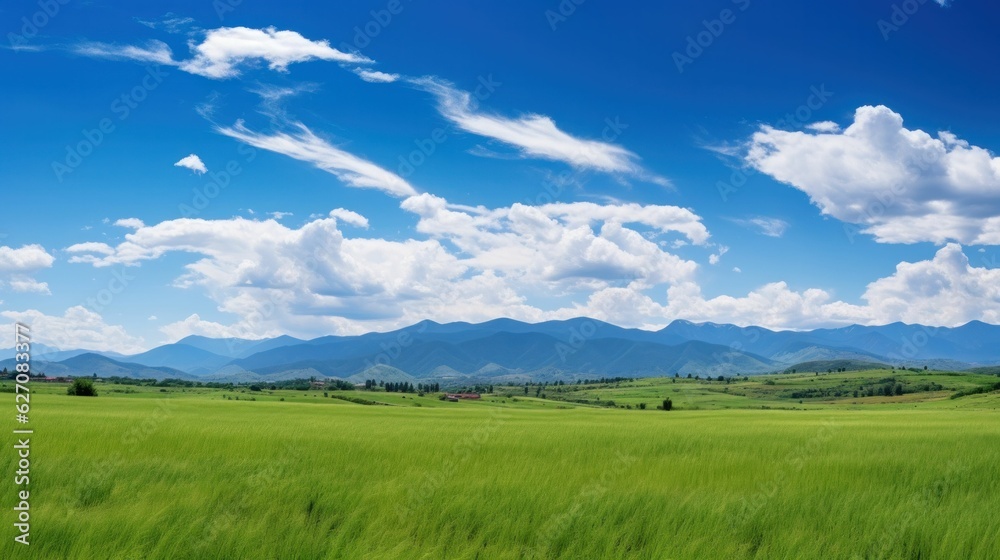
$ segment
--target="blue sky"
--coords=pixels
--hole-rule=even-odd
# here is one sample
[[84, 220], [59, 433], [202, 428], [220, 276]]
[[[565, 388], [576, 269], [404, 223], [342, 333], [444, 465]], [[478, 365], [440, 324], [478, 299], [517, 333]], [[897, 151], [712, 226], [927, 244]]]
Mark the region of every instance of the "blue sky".
[[628, 326], [657, 328], [676, 318], [793, 328], [898, 321], [954, 326], [975, 319], [999, 323], [1000, 174], [996, 62], [998, 7], [968, 1], [799, 3], [726, 0], [678, 6], [649, 2], [519, 2], [436, 7], [408, 0], [346, 3], [265, 2], [50, 2], [8, 2], [0, 11], [6, 37], [0, 60], [7, 78], [0, 107], [8, 136], [0, 174], [12, 209], [0, 230], [0, 315], [34, 324], [40, 336], [58, 346], [129, 352], [191, 335], [258, 337], [287, 333], [305, 337], [400, 327], [422, 319], [479, 321], [502, 315], [530, 321], [588, 315]]

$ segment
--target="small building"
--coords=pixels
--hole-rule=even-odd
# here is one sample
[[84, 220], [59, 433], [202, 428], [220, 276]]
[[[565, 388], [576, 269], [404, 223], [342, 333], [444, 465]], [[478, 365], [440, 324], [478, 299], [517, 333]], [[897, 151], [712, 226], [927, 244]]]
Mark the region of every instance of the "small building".
[[455, 402], [460, 399], [473, 400], [477, 400], [481, 399], [481, 395], [477, 393], [450, 393], [446, 395], [447, 400]]
[[73, 380], [68, 377], [54, 377], [46, 376], [41, 380], [45, 382], [62, 383], [69, 383]]

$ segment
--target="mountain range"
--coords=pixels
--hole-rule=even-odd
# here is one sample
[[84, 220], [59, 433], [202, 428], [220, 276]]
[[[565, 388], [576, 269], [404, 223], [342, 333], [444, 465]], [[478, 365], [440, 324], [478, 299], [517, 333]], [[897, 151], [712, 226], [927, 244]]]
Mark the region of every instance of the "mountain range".
[[[747, 375], [787, 370], [804, 363], [803, 370], [818, 364], [848, 361], [961, 370], [1000, 364], [1000, 326], [975, 321], [952, 329], [897, 323], [881, 326], [855, 326], [807, 331], [775, 331], [759, 327], [677, 321], [658, 331], [625, 328], [593, 319], [578, 318], [532, 324], [509, 319], [498, 319], [479, 324], [424, 321], [401, 330], [355, 336], [328, 336], [307, 340], [286, 336], [262, 340], [220, 339], [192, 336], [135, 355], [33, 346], [34, 370], [57, 376], [87, 375], [245, 382], [315, 377], [338, 378], [356, 382], [372, 379], [391, 381], [507, 382], [608, 377], [639, 377], [669, 375]], [[14, 369], [13, 349], [0, 350], [0, 368]]]

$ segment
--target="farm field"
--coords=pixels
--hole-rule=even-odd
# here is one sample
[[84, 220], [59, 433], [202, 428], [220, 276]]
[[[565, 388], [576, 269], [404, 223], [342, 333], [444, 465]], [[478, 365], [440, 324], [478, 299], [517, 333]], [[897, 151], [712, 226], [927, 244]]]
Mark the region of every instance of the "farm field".
[[[987, 387], [999, 379], [985, 375], [914, 372], [850, 372], [765, 376], [730, 382], [660, 379], [572, 387], [574, 400], [615, 400], [615, 408], [554, 399], [570, 393], [546, 389], [548, 399], [525, 396], [521, 387], [499, 387], [480, 401], [444, 402], [429, 394], [424, 396], [358, 391], [262, 391], [98, 385], [98, 398], [66, 397], [64, 385], [32, 384], [32, 558], [113, 559], [300, 558], [498, 559], [533, 558], [995, 558], [1000, 556], [1000, 538], [992, 513], [1000, 509], [1000, 428], [997, 392], [949, 398], [958, 391]], [[932, 389], [888, 396], [840, 397], [819, 394], [885, 384], [889, 376], [904, 387]], [[13, 544], [11, 527], [0, 557], [30, 557]], [[334, 395], [378, 401], [390, 406], [366, 406], [338, 399]], [[0, 457], [5, 473], [15, 470], [12, 453]], [[654, 409], [667, 396], [676, 404], [669, 412]], [[3, 491], [4, 504], [16, 503], [12, 491]], [[814, 397], [792, 398], [803, 390], [813, 390]]]

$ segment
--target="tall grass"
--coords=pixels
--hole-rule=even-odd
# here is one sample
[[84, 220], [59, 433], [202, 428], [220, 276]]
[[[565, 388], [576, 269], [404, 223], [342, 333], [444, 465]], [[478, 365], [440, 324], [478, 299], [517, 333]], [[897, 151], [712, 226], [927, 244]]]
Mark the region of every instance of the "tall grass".
[[[13, 529], [0, 550], [2, 558], [131, 559], [343, 558], [347, 559], [692, 558], [1000, 558], [1000, 541], [993, 516], [1000, 508], [1000, 426], [993, 412], [980, 410], [732, 410], [663, 412], [584, 408], [562, 410], [494, 407], [472, 402], [439, 408], [364, 406], [326, 399], [330, 406], [306, 406], [313, 398], [250, 402], [213, 399], [210, 395], [104, 396], [94, 399], [40, 393], [33, 402], [32, 545], [28, 549], [12, 543]], [[3, 472], [12, 473], [15, 455], [8, 450], [0, 455]], [[5, 504], [14, 504], [13, 486], [7, 483], [0, 494]]]

